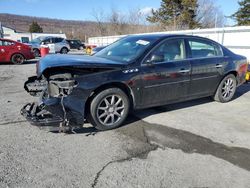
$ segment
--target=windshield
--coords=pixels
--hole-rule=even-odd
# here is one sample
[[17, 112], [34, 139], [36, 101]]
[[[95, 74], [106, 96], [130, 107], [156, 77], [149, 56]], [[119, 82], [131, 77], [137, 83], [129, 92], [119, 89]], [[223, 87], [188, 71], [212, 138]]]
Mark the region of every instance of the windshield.
[[41, 43], [41, 39], [40, 38], [36, 38], [32, 40], [31, 39], [31, 43]]
[[136, 59], [138, 57], [153, 43], [158, 39], [157, 37], [143, 36], [130, 36], [119, 40], [103, 49], [95, 54], [94, 56], [99, 57], [100, 57], [116, 61], [119, 61], [127, 63], [132, 61]]

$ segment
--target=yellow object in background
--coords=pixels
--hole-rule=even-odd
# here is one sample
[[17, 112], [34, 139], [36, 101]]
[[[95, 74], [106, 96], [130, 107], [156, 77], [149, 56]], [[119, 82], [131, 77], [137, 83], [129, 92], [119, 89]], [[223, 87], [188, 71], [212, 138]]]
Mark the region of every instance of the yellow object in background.
[[88, 46], [86, 49], [86, 53], [89, 55], [91, 55], [92, 51], [92, 48]]
[[246, 75], [246, 80], [249, 81], [250, 79], [250, 72], [247, 72]]

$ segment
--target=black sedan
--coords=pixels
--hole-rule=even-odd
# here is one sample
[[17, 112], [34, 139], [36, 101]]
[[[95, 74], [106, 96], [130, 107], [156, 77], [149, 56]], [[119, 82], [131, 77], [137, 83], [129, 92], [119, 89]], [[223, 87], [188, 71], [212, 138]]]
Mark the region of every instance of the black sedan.
[[81, 50], [85, 49], [85, 44], [83, 43], [79, 40], [66, 40], [68, 43], [70, 47], [70, 49], [74, 49]]
[[153, 34], [149, 35], [139, 35], [129, 36], [118, 41], [108, 46], [93, 56], [53, 55], [49, 55], [39, 61], [37, 65], [37, 75], [29, 78], [24, 87], [31, 95], [40, 97], [39, 103], [29, 103], [23, 107], [21, 111], [23, 115], [35, 125], [44, 126], [60, 123], [60, 126], [82, 126], [85, 119], [86, 119], [99, 130], [106, 130], [115, 128], [121, 125], [125, 120], [129, 112], [135, 109], [140, 109], [210, 96], [215, 100], [223, 103], [230, 101], [233, 97], [238, 86], [245, 82], [245, 76], [247, 69], [247, 61], [245, 57], [235, 54], [221, 45], [209, 39], [194, 36], [178, 35]]

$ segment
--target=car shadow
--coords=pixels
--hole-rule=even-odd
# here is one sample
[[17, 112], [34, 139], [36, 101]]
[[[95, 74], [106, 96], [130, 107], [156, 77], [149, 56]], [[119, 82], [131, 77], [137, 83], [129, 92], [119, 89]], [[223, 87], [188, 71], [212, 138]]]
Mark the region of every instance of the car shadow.
[[[34, 64], [38, 62], [40, 60], [38, 59], [34, 59], [30, 60], [24, 61], [24, 63], [19, 66], [23, 65]], [[0, 62], [0, 65], [16, 65], [10, 62]]]
[[22, 65], [32, 64], [36, 64], [39, 60], [40, 59], [33, 59], [31, 60], [25, 61]]
[[[210, 97], [205, 97], [207, 98], [203, 98], [182, 102], [166, 105], [156, 107], [148, 108], [150, 109], [137, 110], [131, 113], [128, 117], [124, 124], [120, 127], [125, 127], [136, 122], [140, 121], [144, 118], [145, 118], [151, 115], [156, 115], [160, 113], [168, 112], [169, 111], [173, 111], [181, 109], [188, 108], [195, 106], [202, 105], [207, 103], [214, 102], [214, 100]], [[104, 131], [100, 131], [93, 127], [84, 127], [82, 128], [76, 129], [75, 128], [73, 132], [69, 131], [65, 133], [69, 134], [73, 134], [71, 133], [78, 134], [85, 134], [85, 136], [93, 136], [97, 134], [98, 132], [102, 132]], [[235, 95], [234, 100], [240, 97], [246, 93], [250, 91], [250, 83], [245, 83], [238, 88]], [[136, 113], [140, 113], [141, 118], [140, 119], [136, 118]]]
[[[188, 101], [182, 102], [166, 105], [155, 107], [150, 108], [148, 109], [138, 110], [131, 112], [124, 124], [120, 127], [125, 127], [136, 122], [140, 121], [145, 118], [152, 115], [156, 115], [160, 113], [168, 112], [169, 111], [173, 111], [181, 109], [188, 108], [195, 106], [202, 105], [207, 103], [214, 102], [214, 100], [210, 97], [205, 97], [207, 98], [202, 98]], [[97, 128], [90, 126], [92, 127], [86, 127], [74, 129], [74, 131], [68, 131], [65, 133], [69, 134], [73, 134], [71, 133], [78, 134], [85, 134], [85, 136], [93, 136], [97, 134], [99, 132], [103, 132], [105, 131], [100, 131], [96, 129]], [[240, 97], [246, 93], [250, 91], [250, 83], [245, 83], [238, 88], [233, 99], [234, 100]], [[141, 119], [136, 118], [136, 113], [140, 113]], [[58, 131], [53, 132], [58, 134]], [[87, 121], [85, 124], [88, 123]]]
[[247, 82], [238, 87], [234, 97], [234, 99], [236, 99], [249, 92], [250, 92], [250, 82]]
[[[86, 136], [94, 136], [98, 133], [100, 132], [104, 132], [106, 131], [101, 131], [97, 129], [91, 125], [89, 126], [91, 127], [87, 127], [77, 128], [73, 129], [73, 131], [69, 130], [64, 133], [69, 134], [84, 134]], [[132, 114], [129, 114], [129, 115], [126, 120], [124, 124], [120, 127], [124, 127], [126, 126], [134, 123], [140, 120], [134, 116], [136, 115]], [[55, 133], [60, 133], [57, 131], [49, 131]], [[88, 124], [88, 122], [85, 122], [85, 124]]]
[[[121, 127], [125, 127], [132, 124], [142, 120], [141, 119], [136, 118], [136, 113], [144, 111], [146, 112], [141, 115], [146, 117], [155, 114], [153, 115], [164, 112], [177, 110], [182, 108], [186, 108], [203, 104], [214, 101], [211, 98], [207, 97], [208, 98], [204, 98], [190, 101], [186, 102], [179, 103], [168, 105], [151, 108], [147, 109], [134, 111], [130, 113], [125, 122]], [[83, 134], [86, 136], [94, 136], [98, 133], [101, 132], [105, 132], [103, 131], [97, 130], [96, 128], [91, 126], [92, 127], [85, 127], [73, 129], [73, 131], [67, 131], [64, 133], [69, 134]], [[58, 131], [52, 131], [50, 132], [57, 133], [58, 133]], [[88, 124], [88, 122], [84, 123], [87, 124]], [[154, 111], [151, 110], [153, 109]]]

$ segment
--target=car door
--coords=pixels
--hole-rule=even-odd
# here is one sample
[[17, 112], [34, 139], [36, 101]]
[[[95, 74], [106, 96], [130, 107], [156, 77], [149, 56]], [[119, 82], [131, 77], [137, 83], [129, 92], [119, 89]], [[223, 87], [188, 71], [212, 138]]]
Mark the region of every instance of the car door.
[[73, 40], [72, 39], [72, 43], [73, 49], [77, 49], [78, 48], [77, 43], [77, 41]]
[[178, 38], [168, 39], [162, 42], [149, 53], [146, 57], [142, 64], [141, 70], [142, 76], [142, 95], [141, 102], [143, 106], [152, 106], [160, 104], [165, 104], [174, 101], [179, 100], [187, 95], [188, 90], [190, 81], [190, 73], [191, 67], [189, 62], [186, 58], [186, 54], [185, 45], [184, 39]]
[[49, 47], [53, 53], [55, 53], [61, 50], [59, 49], [57, 44], [58, 42], [57, 43], [57, 38], [53, 37], [52, 39], [51, 37], [51, 44], [50, 42]]
[[0, 62], [2, 62], [6, 61], [6, 59], [7, 53], [5, 48], [3, 44], [3, 42], [4, 41], [0, 40]]
[[209, 40], [196, 38], [188, 38], [187, 42], [190, 59], [191, 67], [191, 80], [189, 94], [191, 96], [201, 96], [212, 95], [215, 91], [219, 83], [222, 78], [223, 73], [223, 69], [226, 65], [226, 61], [224, 59], [221, 47], [217, 44]]
[[12, 52], [14, 52], [14, 43], [12, 42], [7, 41], [3, 40], [0, 40], [0, 62], [3, 62], [10, 61], [10, 57]]

